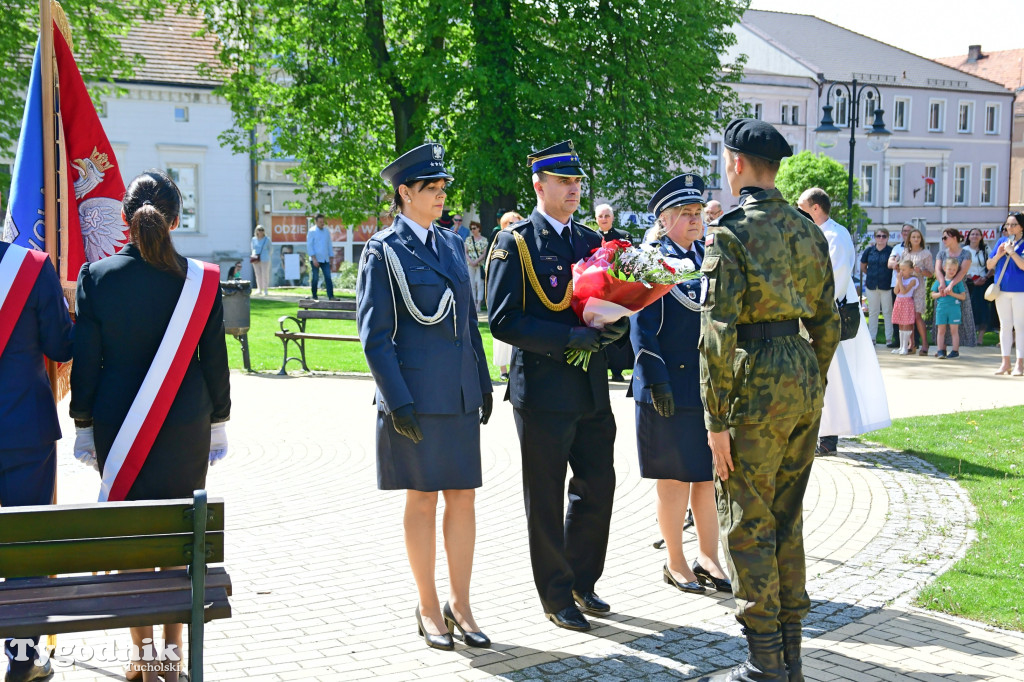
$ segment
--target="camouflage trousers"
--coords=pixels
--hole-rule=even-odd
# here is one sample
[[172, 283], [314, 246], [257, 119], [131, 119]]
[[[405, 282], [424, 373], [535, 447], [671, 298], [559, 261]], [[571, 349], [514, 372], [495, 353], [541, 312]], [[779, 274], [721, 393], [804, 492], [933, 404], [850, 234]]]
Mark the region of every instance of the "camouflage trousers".
[[807, 614], [811, 604], [805, 588], [806, 570], [803, 542], [803, 499], [810, 476], [820, 419], [820, 410], [799, 416], [760, 424], [736, 425], [729, 428], [734, 469], [726, 482], [716, 477], [718, 515], [737, 607], [737, 620], [752, 632], [765, 634], [778, 631], [781, 623], [799, 623]]

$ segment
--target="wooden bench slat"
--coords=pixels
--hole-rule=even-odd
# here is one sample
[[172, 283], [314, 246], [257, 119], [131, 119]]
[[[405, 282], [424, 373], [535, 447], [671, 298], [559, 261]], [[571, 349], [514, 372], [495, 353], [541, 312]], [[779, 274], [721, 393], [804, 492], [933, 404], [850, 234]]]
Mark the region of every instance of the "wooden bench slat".
[[315, 310], [299, 310], [296, 315], [298, 319], [313, 319], [336, 320], [356, 320], [356, 311], [337, 311]]
[[354, 299], [337, 299], [332, 301], [324, 300], [300, 299], [297, 306], [301, 309], [320, 310], [356, 310], [356, 303]]
[[[166, 592], [53, 602], [0, 606], [0, 631], [7, 637], [29, 637], [44, 632], [52, 634], [110, 629], [165, 623], [189, 623], [191, 607], [190, 591], [183, 590]], [[231, 617], [231, 610], [226, 591], [222, 586], [206, 589], [204, 596], [205, 602], [204, 621]]]
[[[30, 579], [0, 583], [0, 607], [19, 604], [104, 597], [135, 593], [139, 594], [180, 590], [191, 591], [191, 579], [185, 570], [86, 576]], [[207, 572], [206, 588], [223, 588], [229, 597], [232, 592], [230, 577], [223, 568]], [[133, 576], [132, 580], [123, 578]]]
[[293, 332], [275, 332], [275, 335], [281, 338], [315, 340], [342, 341], [351, 341], [356, 342], [360, 341], [359, 336], [343, 335], [320, 334]]
[[[96, 571], [142, 569], [157, 566], [176, 566], [188, 564], [185, 551], [191, 549], [192, 534], [171, 534], [165, 535], [88, 539], [0, 544], [0, 575], [7, 577], [25, 577], [52, 574], [84, 573]], [[207, 532], [205, 538], [208, 550], [207, 562], [218, 563], [224, 561], [224, 535], [222, 531]]]
[[[79, 539], [175, 533], [191, 533], [193, 520], [185, 512], [193, 507], [193, 500], [186, 498], [173, 500], [120, 502], [99, 504], [53, 505], [14, 507], [0, 510], [0, 547], [5, 543], [44, 541], [58, 539]], [[219, 498], [209, 500], [207, 530], [220, 531], [224, 529], [224, 500]], [[2, 561], [0, 561], [0, 575], [4, 575]]]

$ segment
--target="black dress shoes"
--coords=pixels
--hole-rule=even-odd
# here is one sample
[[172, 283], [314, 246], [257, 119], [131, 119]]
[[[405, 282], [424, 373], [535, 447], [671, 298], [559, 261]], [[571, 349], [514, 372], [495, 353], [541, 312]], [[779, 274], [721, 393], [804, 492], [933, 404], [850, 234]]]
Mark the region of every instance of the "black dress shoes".
[[696, 581], [682, 583], [676, 580], [667, 566], [666, 563], [663, 568], [663, 581], [667, 584], [669, 584], [684, 592], [698, 594], [703, 594], [707, 591], [700, 582]]
[[[452, 611], [448, 602], [443, 605], [442, 614], [450, 635], [463, 640], [469, 647], [488, 648], [491, 646], [491, 641], [482, 631], [472, 632], [468, 632], [459, 624]], [[460, 635], [455, 634], [456, 629], [459, 631]]]
[[428, 647], [445, 650], [454, 650], [454, 642], [451, 634], [447, 632], [437, 635], [429, 633], [424, 629], [419, 607], [417, 606], [415, 613], [418, 628], [418, 632], [423, 638]]
[[[25, 667], [19, 667], [8, 671], [5, 677], [5, 682], [29, 682], [46, 679], [52, 676], [53, 672], [50, 660], [48, 658], [43, 665], [33, 665]], [[35, 654], [34, 650], [29, 650], [31, 655]]]
[[574, 604], [563, 609], [556, 613], [546, 613], [545, 616], [557, 626], [563, 628], [576, 631], [587, 631], [591, 629], [591, 625], [580, 611]]
[[698, 581], [701, 585], [712, 584], [718, 592], [732, 592], [731, 580], [717, 578], [704, 568], [695, 560], [691, 567], [691, 569], [697, 578]]
[[572, 593], [574, 600], [581, 610], [587, 613], [598, 615], [602, 615], [610, 613], [611, 609], [609, 604], [596, 595], [593, 591], [581, 592], [574, 591]]

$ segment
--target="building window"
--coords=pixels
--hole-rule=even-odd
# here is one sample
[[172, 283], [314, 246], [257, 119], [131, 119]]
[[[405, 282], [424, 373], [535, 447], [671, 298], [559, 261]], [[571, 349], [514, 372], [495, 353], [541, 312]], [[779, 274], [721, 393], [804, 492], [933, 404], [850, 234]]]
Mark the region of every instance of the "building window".
[[791, 105], [790, 110], [790, 125], [799, 125], [799, 117], [800, 105]]
[[954, 169], [954, 188], [953, 205], [966, 205], [969, 192], [970, 165], [956, 165]]
[[789, 112], [790, 106], [787, 104], [781, 104], [781, 124], [789, 124]]
[[759, 120], [763, 120], [763, 103], [757, 102], [752, 104], [751, 111], [752, 109], [752, 118]]
[[929, 119], [928, 128], [929, 132], [942, 132], [944, 129], [944, 110], [945, 100], [930, 100], [929, 105]]
[[894, 98], [893, 103], [893, 126], [894, 130], [909, 130], [910, 112], [910, 100], [907, 98]]
[[902, 205], [902, 183], [903, 165], [891, 165], [889, 169], [889, 180], [888, 195], [889, 205]]
[[997, 103], [993, 104], [991, 103], [986, 105], [985, 124], [985, 133], [994, 135], [999, 134], [1000, 122], [1000, 114], [1001, 106]]
[[974, 102], [960, 102], [958, 110], [957, 129], [957, 133], [971, 133], [973, 129], [973, 120]]
[[180, 107], [174, 107], [174, 118], [175, 122], [183, 123], [189, 121], [189, 111], [187, 106]]
[[181, 232], [198, 232], [197, 220], [198, 188], [198, 166], [194, 164], [168, 164], [167, 173], [178, 187], [182, 198], [182, 204], [180, 218], [180, 224], [176, 231]]
[[860, 202], [862, 205], [871, 206], [875, 205], [876, 199], [876, 190], [877, 164], [873, 163], [861, 163], [861, 195]]
[[708, 142], [707, 166], [708, 170], [708, 187], [715, 189], [721, 188], [720, 175], [720, 167], [719, 163], [721, 147], [721, 143], [717, 141]]
[[845, 127], [849, 125], [849, 113], [848, 100], [845, 96], [837, 95], [835, 99], [834, 116], [834, 124], [839, 127]]
[[996, 169], [995, 165], [983, 165], [981, 168], [981, 181], [980, 204], [984, 206], [990, 206], [994, 204]]
[[863, 114], [861, 118], [861, 125], [866, 128], [871, 128], [874, 121], [874, 110], [882, 108], [881, 100], [873, 97], [865, 97], [863, 105]]
[[937, 194], [937, 166], [933, 165], [926, 165], [924, 168], [924, 205], [935, 205]]

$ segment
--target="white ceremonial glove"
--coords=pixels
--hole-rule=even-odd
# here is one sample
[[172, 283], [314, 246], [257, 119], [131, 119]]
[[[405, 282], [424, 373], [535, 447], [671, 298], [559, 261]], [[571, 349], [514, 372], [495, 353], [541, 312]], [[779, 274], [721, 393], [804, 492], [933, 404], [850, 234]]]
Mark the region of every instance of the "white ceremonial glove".
[[227, 455], [228, 447], [228, 443], [226, 433], [226, 422], [211, 424], [211, 441], [209, 458], [209, 462], [211, 466], [215, 464]]
[[76, 427], [76, 436], [73, 454], [80, 462], [99, 471], [93, 433], [93, 426], [87, 427]]

